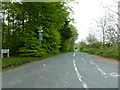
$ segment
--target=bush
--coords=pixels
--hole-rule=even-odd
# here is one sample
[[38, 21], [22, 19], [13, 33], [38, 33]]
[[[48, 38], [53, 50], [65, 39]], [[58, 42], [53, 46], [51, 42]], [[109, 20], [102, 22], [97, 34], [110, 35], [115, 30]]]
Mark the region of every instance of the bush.
[[112, 58], [118, 59], [119, 58], [118, 55], [118, 49], [110, 48], [104, 49], [90, 48], [86, 48], [88, 49], [80, 50], [82, 52], [87, 52], [87, 53], [99, 55]]
[[[39, 38], [38, 40], [36, 36], [35, 38], [35, 34], [32, 30], [28, 33], [24, 33], [24, 36], [25, 37], [21, 37], [22, 40], [24, 38], [23, 43], [24, 41], [24, 46], [22, 47], [20, 47], [19, 54], [20, 52], [20, 56], [42, 56], [47, 53], [45, 51], [42, 47], [41, 49], [41, 46]], [[32, 34], [31, 35], [31, 33], [32, 33]]]
[[94, 48], [101, 48], [102, 44], [101, 42], [95, 42], [93, 45]]

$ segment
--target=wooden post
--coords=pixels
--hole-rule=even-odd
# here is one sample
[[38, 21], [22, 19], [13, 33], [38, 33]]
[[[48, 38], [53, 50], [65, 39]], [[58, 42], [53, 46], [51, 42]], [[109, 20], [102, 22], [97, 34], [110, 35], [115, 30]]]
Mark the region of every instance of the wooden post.
[[7, 53], [7, 58], [9, 58], [9, 53]]
[[3, 53], [1, 51], [1, 58], [3, 58]]

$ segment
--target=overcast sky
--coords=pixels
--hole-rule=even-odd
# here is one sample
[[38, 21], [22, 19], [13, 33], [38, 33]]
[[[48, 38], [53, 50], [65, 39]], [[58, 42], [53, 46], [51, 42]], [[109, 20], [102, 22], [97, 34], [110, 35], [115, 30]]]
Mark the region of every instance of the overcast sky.
[[86, 38], [87, 37], [89, 32], [90, 32], [90, 30], [91, 26], [93, 30], [94, 26], [92, 23], [94, 23], [97, 18], [101, 17], [104, 13], [103, 5], [104, 6], [108, 6], [113, 5], [113, 0], [75, 0], [79, 3], [78, 4], [74, 3], [70, 3], [71, 6], [73, 7], [74, 15], [72, 15], [75, 20], [76, 23], [74, 24], [78, 31], [79, 35], [78, 40], [75, 42], [78, 42]]

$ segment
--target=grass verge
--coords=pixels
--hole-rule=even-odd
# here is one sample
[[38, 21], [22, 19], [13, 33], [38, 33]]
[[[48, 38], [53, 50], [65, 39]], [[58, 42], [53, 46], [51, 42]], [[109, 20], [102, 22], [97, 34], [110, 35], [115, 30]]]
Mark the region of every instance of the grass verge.
[[118, 59], [119, 60], [118, 54], [118, 50], [116, 49], [109, 49], [111, 48], [106, 49], [102, 49], [92, 48], [88, 48], [90, 49], [84, 49], [79, 51], [82, 52], [86, 52], [92, 54], [98, 55], [111, 58]]
[[2, 70], [6, 70], [11, 69], [24, 64], [27, 63], [35, 61], [37, 61], [47, 58], [58, 55], [58, 54], [54, 55], [48, 55], [41, 57], [15, 57], [3, 58], [2, 61]]

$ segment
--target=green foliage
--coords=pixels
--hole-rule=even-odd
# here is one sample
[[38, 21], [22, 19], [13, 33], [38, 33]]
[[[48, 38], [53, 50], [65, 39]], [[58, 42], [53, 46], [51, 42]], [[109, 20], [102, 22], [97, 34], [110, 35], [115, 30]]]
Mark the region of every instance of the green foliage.
[[70, 39], [67, 39], [62, 42], [62, 47], [63, 47], [61, 51], [64, 52], [69, 52], [70, 48]]
[[101, 48], [102, 44], [101, 42], [95, 42], [92, 46], [92, 47], [97, 48]]
[[83, 52], [87, 52], [87, 53], [99, 55], [112, 58], [116, 58], [116, 59], [120, 58], [118, 54], [118, 44], [112, 44], [112, 45], [109, 43], [104, 44], [104, 48], [102, 42], [97, 41], [97, 40], [94, 36], [90, 36], [86, 38], [88, 39], [86, 40], [90, 43], [88, 44], [87, 44], [84, 42], [80, 42], [80, 46], [79, 51]]
[[41, 60], [45, 58], [51, 57], [52, 56], [56, 56], [54, 55], [46, 54], [48, 55], [45, 55], [41, 57], [15, 57], [3, 58], [2, 61], [2, 67], [6, 69], [8, 66], [8, 68], [11, 67], [18, 66], [25, 63], [35, 61]]
[[118, 59], [118, 50], [116, 49], [110, 49], [112, 48], [104, 49], [100, 49], [94, 48], [90, 48], [88, 49], [81, 50], [79, 51], [86, 52], [92, 54], [100, 55], [103, 56], [107, 57], [114, 58]]
[[[47, 51], [47, 53], [54, 54], [59, 52], [60, 44], [59, 46], [60, 42], [60, 35], [58, 31], [56, 29], [55, 31], [55, 27], [54, 29], [53, 27], [49, 29], [45, 29], [44, 32], [44, 39], [42, 44], [43, 48], [45, 48]], [[53, 30], [54, 30], [54, 31], [53, 32]], [[51, 31], [51, 32], [50, 33], [50, 31]]]
[[98, 41], [94, 35], [90, 34], [89, 35], [86, 39], [89, 44], [92, 45]]
[[39, 57], [12, 57], [8, 58], [3, 58], [2, 65], [2, 67], [5, 67], [9, 65], [15, 64], [19, 64], [29, 61], [37, 60], [41, 58]]
[[66, 21], [66, 22], [64, 26], [60, 31], [62, 39], [61, 37], [61, 49], [59, 49], [63, 52], [75, 51], [74, 50], [74, 43], [78, 36], [77, 30], [76, 29], [73, 25], [69, 25], [69, 21]]
[[36, 36], [35, 38], [35, 33], [33, 31], [29, 30], [29, 34], [27, 31], [27, 33], [25, 32], [23, 33], [23, 37], [20, 38], [22, 39], [24, 44], [22, 48], [21, 46], [19, 52], [20, 52], [20, 56], [43, 56], [45, 54], [45, 50], [41, 48], [41, 44], [39, 43], [42, 42], [38, 39], [37, 38]]
[[119, 58], [118, 53], [118, 45], [113, 46], [109, 47], [108, 48], [106, 43], [104, 48], [102, 47], [102, 43], [101, 42], [97, 42], [93, 44], [93, 47], [91, 47], [88, 45], [84, 43], [84, 45], [83, 43], [79, 50], [81, 52], [86, 52], [92, 54], [99, 55], [107, 57], [114, 58], [118, 59]]
[[84, 42], [83, 41], [79, 43], [80, 45], [80, 50], [81, 50], [85, 49], [88, 45]]
[[[68, 21], [72, 20], [69, 16], [69, 10], [70, 8], [66, 6], [64, 2], [22, 2], [22, 4], [16, 3], [3, 2], [3, 8], [7, 9], [6, 10], [5, 12], [7, 15], [6, 21], [8, 21], [8, 23], [6, 26], [3, 21], [3, 23], [5, 35], [3, 35], [3, 48], [9, 48], [10, 50], [10, 55], [31, 56], [43, 56], [47, 54], [55, 54], [59, 52], [60, 51], [72, 51], [74, 48], [74, 43], [77, 38], [77, 31], [74, 26], [69, 24]], [[40, 41], [38, 38], [38, 30], [41, 28], [42, 31], [43, 29], [43, 41]]]

